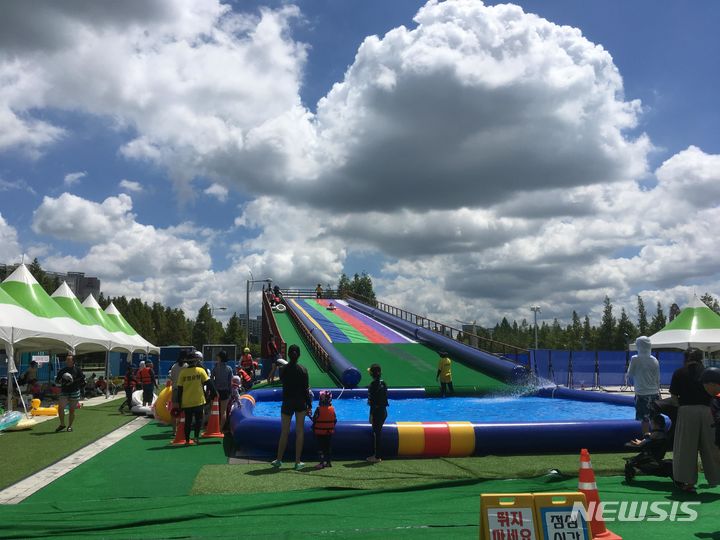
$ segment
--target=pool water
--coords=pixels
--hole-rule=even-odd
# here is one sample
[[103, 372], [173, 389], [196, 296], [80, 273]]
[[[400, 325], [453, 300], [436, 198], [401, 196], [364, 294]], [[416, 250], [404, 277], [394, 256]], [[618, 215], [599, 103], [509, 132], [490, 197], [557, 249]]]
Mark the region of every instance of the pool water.
[[[513, 397], [481, 398], [464, 397], [460, 398], [426, 398], [391, 400], [388, 409], [388, 422], [399, 421], [469, 421], [478, 423], [485, 422], [534, 422], [580, 420], [632, 420], [635, 416], [634, 407], [603, 403], [532, 397]], [[368, 421], [368, 410], [366, 399], [341, 399], [332, 401], [339, 421]], [[254, 415], [279, 418], [281, 402], [257, 402]], [[317, 399], [313, 404], [314, 409], [318, 404]]]

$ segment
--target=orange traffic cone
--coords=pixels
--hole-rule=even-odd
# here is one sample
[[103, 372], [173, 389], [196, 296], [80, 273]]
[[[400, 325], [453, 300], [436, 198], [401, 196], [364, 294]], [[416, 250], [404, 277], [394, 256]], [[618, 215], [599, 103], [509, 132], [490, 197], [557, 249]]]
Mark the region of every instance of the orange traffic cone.
[[[171, 444], [176, 446], [179, 445], [186, 445], [185, 432], [185, 419], [184, 412], [181, 412], [178, 418], [179, 418], [177, 425], [174, 439]], [[187, 442], [192, 446], [195, 442], [190, 438]]]
[[587, 449], [582, 449], [580, 457], [579, 483], [578, 490], [584, 494], [589, 508], [594, 507], [590, 522], [593, 540], [622, 540], [621, 537], [607, 529], [602, 518], [602, 512], [598, 512], [600, 500], [595, 477], [590, 458], [590, 455]]
[[219, 410], [219, 403], [217, 395], [213, 400], [211, 410], [210, 417], [204, 433], [202, 434], [202, 438], [224, 438], [224, 434], [220, 431]]

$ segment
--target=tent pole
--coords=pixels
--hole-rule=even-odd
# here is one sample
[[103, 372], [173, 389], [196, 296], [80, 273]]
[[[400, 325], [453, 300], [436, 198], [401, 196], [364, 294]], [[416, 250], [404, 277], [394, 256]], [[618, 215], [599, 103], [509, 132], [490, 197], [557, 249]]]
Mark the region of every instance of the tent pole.
[[105, 396], [107, 400], [109, 397], [110, 386], [109, 377], [109, 350], [106, 350], [105, 359], [105, 383], [106, 381]]
[[6, 353], [7, 361], [7, 378], [8, 382], [7, 397], [7, 411], [12, 411], [12, 400], [13, 392], [12, 377], [16, 370], [14, 358], [15, 354], [14, 345], [14, 328], [11, 328], [11, 341], [7, 345]]

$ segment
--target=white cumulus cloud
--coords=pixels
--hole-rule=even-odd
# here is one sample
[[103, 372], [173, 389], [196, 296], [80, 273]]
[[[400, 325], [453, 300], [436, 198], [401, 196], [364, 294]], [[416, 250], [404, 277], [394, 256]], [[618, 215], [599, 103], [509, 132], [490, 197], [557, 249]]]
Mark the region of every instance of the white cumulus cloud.
[[119, 187], [123, 190], [134, 193], [139, 193], [143, 191], [143, 186], [139, 182], [126, 179], [124, 179], [119, 182]]
[[87, 172], [84, 171], [80, 172], [76, 172], [65, 174], [63, 182], [66, 187], [70, 187], [79, 183], [83, 178], [87, 176]]

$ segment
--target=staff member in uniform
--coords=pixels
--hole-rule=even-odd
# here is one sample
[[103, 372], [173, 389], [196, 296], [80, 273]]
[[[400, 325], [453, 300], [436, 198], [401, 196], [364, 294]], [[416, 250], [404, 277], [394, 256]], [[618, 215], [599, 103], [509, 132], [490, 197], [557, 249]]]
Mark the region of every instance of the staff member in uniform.
[[79, 367], [75, 366], [74, 355], [68, 354], [65, 360], [65, 367], [59, 371], [56, 377], [56, 383], [61, 384], [61, 392], [58, 403], [58, 412], [60, 424], [55, 431], [59, 432], [66, 429], [65, 422], [65, 406], [69, 404], [69, 421], [67, 425], [67, 431], [72, 433], [75, 416], [75, 411], [80, 397], [80, 393], [85, 384], [85, 376]]
[[200, 431], [202, 426], [204, 406], [206, 402], [205, 393], [205, 387], [209, 379], [207, 371], [199, 365], [203, 357], [201, 352], [195, 352], [189, 361], [189, 365], [181, 371], [178, 380], [178, 400], [185, 415], [185, 444], [187, 447], [190, 443], [190, 432], [194, 428], [195, 435], [195, 444], [199, 444]]
[[441, 390], [441, 397], [445, 397], [448, 390], [451, 395], [454, 394], [454, 389], [452, 379], [452, 362], [447, 352], [440, 352], [439, 354], [440, 358], [436, 376], [436, 380], [440, 380]]

